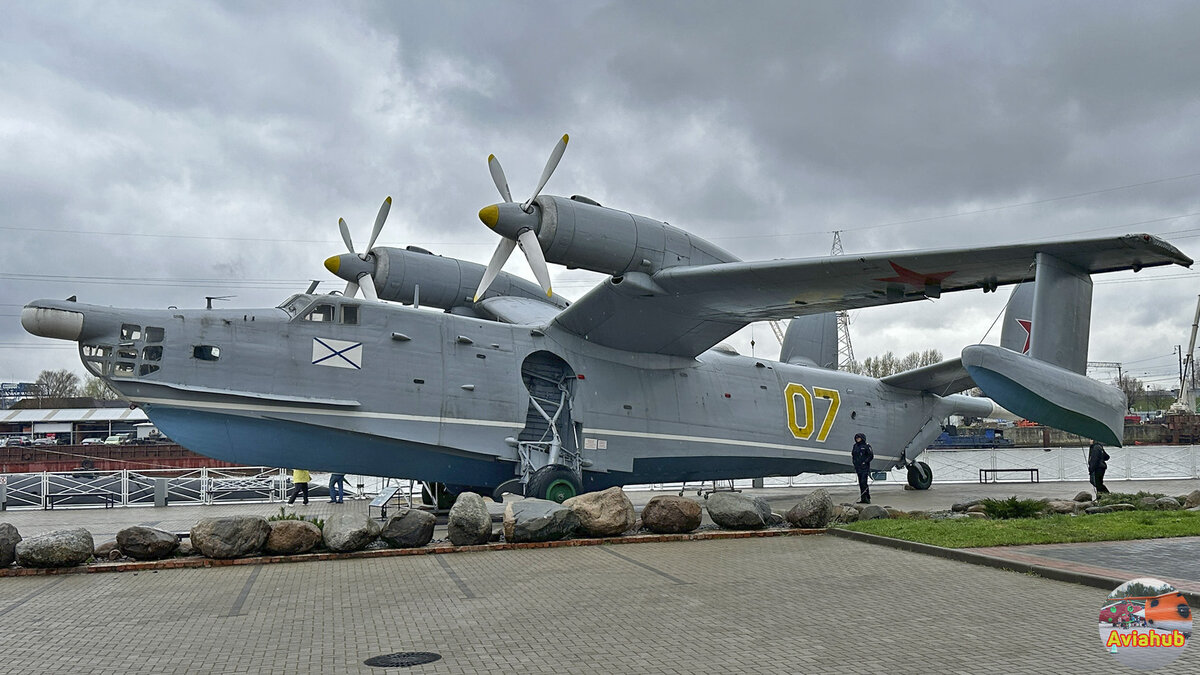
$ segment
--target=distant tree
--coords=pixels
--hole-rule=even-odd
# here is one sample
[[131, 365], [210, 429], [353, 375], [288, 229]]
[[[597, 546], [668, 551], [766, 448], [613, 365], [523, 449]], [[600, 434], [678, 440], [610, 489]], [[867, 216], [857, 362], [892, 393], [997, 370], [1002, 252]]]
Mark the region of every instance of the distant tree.
[[1117, 385], [1126, 398], [1127, 404], [1127, 410], [1132, 410], [1135, 404], [1144, 391], [1144, 383], [1139, 379], [1128, 374], [1123, 374], [1118, 378]]
[[41, 387], [42, 396], [50, 398], [68, 398], [77, 396], [79, 392], [79, 377], [74, 373], [64, 369], [59, 370], [45, 370], [40, 373], [35, 382]]
[[850, 372], [877, 378], [881, 378], [907, 370], [941, 362], [943, 358], [939, 350], [932, 349], [922, 352], [912, 352], [899, 359], [891, 350], [878, 357], [868, 357], [861, 362], [855, 361], [850, 364], [847, 369]]
[[99, 400], [115, 400], [119, 398], [116, 392], [111, 388], [99, 377], [88, 375], [85, 379], [84, 383], [80, 391], [80, 395]]

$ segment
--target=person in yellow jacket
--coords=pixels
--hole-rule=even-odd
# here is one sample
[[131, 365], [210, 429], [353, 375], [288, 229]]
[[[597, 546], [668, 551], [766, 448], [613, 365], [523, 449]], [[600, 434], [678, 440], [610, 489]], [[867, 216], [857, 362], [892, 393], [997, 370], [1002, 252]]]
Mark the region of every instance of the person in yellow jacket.
[[293, 469], [292, 475], [292, 479], [294, 486], [294, 490], [288, 501], [289, 506], [294, 503], [298, 495], [302, 495], [304, 505], [309, 504], [308, 485], [311, 479], [309, 471], [300, 469]]

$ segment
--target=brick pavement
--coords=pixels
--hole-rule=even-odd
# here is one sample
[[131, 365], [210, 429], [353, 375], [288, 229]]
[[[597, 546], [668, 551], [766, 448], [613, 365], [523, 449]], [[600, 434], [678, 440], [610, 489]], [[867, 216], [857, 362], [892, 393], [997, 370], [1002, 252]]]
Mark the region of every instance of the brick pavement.
[[[506, 551], [316, 563], [0, 580], [0, 673], [60, 672], [191, 673], [285, 672], [358, 673], [588, 672], [631, 673], [877, 673], [1094, 672], [1114, 665], [1097, 640], [1095, 619], [1104, 591], [825, 536], [802, 537]], [[438, 663], [386, 672], [361, 665], [367, 657], [398, 651], [434, 651], [444, 656]], [[1200, 653], [1188, 649], [1171, 672], [1200, 672]], [[1019, 620], [1007, 608], [1020, 605]]]

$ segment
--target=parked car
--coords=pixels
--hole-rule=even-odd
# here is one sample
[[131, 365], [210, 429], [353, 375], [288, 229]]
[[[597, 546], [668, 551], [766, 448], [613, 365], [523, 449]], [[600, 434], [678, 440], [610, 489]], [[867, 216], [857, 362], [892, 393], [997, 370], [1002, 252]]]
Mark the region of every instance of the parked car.
[[105, 444], [105, 439], [101, 437], [89, 437], [84, 439], [79, 443], [82, 445]]
[[32, 440], [32, 445], [38, 446], [53, 445], [59, 444], [55, 438], [47, 437], [41, 437]]
[[127, 443], [133, 434], [125, 433], [123, 434], [117, 434], [109, 436], [104, 439], [103, 444], [108, 445], [119, 445]]
[[31, 441], [27, 437], [21, 436], [11, 436], [0, 439], [0, 446], [6, 446], [10, 447], [31, 445]]

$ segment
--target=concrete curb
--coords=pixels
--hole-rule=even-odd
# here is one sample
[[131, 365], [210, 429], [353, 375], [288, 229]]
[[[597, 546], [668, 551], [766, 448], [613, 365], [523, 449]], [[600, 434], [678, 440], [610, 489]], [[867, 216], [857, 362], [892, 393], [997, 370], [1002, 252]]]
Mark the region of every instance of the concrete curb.
[[495, 543], [471, 546], [442, 545], [402, 549], [384, 548], [345, 553], [324, 552], [294, 555], [260, 556], [229, 559], [216, 559], [194, 556], [154, 561], [124, 562], [102, 562], [66, 568], [14, 568], [0, 569], [0, 578], [9, 577], [151, 571], [170, 569], [184, 569], [305, 562], [329, 560], [348, 560], [488, 551], [608, 545], [735, 539], [825, 534], [825, 529], [790, 528], [742, 531], [709, 531], [680, 534], [653, 534], [529, 543]]
[[[1099, 588], [1110, 591], [1130, 579], [1092, 574], [1050, 566], [1033, 564], [974, 552], [967, 549], [955, 549], [838, 528], [830, 528], [825, 532], [830, 535], [867, 543], [892, 547], [897, 549], [939, 557], [955, 561], [1023, 573], [1031, 573], [1045, 578]], [[1191, 606], [1200, 608], [1200, 593], [1180, 589]]]

